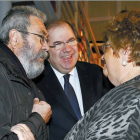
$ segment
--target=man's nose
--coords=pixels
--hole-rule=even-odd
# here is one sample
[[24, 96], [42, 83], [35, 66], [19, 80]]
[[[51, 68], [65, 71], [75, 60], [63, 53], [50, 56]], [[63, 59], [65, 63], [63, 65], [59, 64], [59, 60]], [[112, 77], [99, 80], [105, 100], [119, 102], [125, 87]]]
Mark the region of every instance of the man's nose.
[[42, 47], [43, 50], [49, 51], [50, 48], [47, 42], [45, 42]]
[[69, 43], [65, 42], [67, 43], [64, 43], [64, 49], [69, 50], [73, 49], [72, 48], [71, 44], [70, 46]]

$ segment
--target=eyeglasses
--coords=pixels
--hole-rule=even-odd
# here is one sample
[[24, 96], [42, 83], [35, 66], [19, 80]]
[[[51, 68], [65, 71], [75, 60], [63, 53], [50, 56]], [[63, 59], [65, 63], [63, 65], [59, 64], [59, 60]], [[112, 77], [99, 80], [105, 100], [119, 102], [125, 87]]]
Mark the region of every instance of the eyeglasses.
[[74, 46], [78, 44], [78, 40], [76, 38], [72, 38], [74, 39], [71, 39], [68, 41], [64, 43], [64, 42], [59, 41], [55, 42], [53, 46], [50, 46], [50, 48], [54, 48], [55, 50], [59, 50], [63, 48], [65, 45], [66, 44], [71, 45], [69, 46]]
[[25, 34], [32, 34], [37, 36], [40, 37], [40, 42], [43, 46], [45, 43], [45, 41], [48, 45], [48, 37], [40, 35], [41, 34], [32, 33], [24, 31], [18, 30], [16, 31], [18, 31]]
[[104, 54], [106, 52], [109, 47], [110, 49], [110, 44], [104, 44], [103, 46], [102, 44], [102, 50]]

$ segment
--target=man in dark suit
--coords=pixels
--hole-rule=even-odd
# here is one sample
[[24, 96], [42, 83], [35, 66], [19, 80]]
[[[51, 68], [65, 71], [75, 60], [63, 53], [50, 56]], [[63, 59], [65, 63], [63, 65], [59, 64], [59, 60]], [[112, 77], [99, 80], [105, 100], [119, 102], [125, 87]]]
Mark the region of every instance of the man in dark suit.
[[63, 21], [58, 20], [54, 20], [49, 23], [45, 24], [48, 31], [49, 37], [48, 42], [50, 46], [49, 54], [50, 54], [49, 62], [46, 62], [45, 70], [43, 74], [35, 81], [38, 87], [43, 93], [45, 97], [47, 102], [51, 105], [52, 109], [52, 116], [49, 123], [50, 125], [50, 140], [62, 140], [72, 127], [78, 120], [78, 119], [67, 96], [66, 95], [64, 90], [65, 86], [64, 87], [65, 82], [63, 76], [66, 74], [70, 74], [70, 82], [75, 92], [78, 102], [80, 110], [82, 116], [91, 106], [107, 92], [109, 87], [107, 89], [106, 85], [110, 82], [103, 75], [102, 68], [97, 65], [84, 62], [77, 62], [78, 58], [78, 42], [75, 34], [73, 30], [69, 24]]

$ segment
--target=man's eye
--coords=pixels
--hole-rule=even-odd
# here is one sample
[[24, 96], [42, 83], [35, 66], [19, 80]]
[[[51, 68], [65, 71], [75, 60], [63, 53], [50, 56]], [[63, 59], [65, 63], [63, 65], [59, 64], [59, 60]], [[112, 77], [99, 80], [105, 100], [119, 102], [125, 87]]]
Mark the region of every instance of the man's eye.
[[58, 42], [54, 43], [54, 45], [60, 45], [64, 43], [61, 42]]
[[67, 42], [72, 42], [76, 39], [71, 39]]

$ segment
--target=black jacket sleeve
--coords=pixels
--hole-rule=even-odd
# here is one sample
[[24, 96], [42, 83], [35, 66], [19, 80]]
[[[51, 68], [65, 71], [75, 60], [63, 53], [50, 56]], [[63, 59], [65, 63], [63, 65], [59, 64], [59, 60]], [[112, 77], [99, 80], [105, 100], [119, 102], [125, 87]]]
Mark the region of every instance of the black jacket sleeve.
[[[9, 77], [6, 72], [5, 68], [0, 65], [0, 140], [18, 140], [17, 136], [10, 130], [13, 125], [16, 125], [16, 123], [13, 123], [14, 116], [21, 119], [19, 122], [19, 123], [23, 123], [27, 125], [28, 126], [35, 137], [36, 140], [48, 140], [48, 128], [45, 123], [41, 116], [37, 113], [32, 113], [26, 118], [21, 115], [24, 114], [24, 107], [27, 105], [23, 106], [19, 104], [16, 107], [14, 104], [14, 100], [13, 102], [11, 97], [13, 97], [15, 99], [20, 96], [15, 96], [20, 93], [18, 92], [22, 90], [23, 94], [25, 91], [25, 90], [19, 87], [23, 87], [23, 85], [18, 83], [17, 84], [21, 86], [13, 86]], [[14, 85], [16, 85], [16, 83], [14, 80]], [[20, 113], [18, 112], [16, 111], [20, 111]], [[11, 76], [13, 76], [12, 74]], [[21, 98], [22, 100], [22, 97]]]
[[21, 123], [23, 123], [27, 125], [30, 129], [35, 137], [36, 140], [48, 140], [48, 127], [46, 127], [46, 125], [44, 121], [40, 115], [38, 113], [34, 112], [35, 113], [31, 113], [31, 114], [27, 120], [25, 121], [21, 121]]

